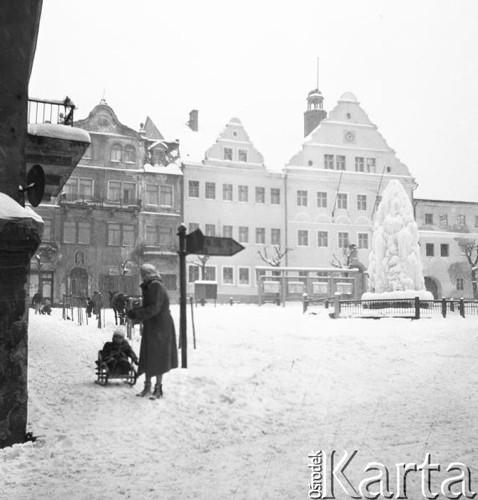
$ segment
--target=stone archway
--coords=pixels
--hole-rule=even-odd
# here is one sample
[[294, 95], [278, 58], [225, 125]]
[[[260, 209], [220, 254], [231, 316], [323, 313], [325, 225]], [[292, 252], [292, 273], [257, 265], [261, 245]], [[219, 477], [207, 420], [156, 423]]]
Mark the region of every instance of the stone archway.
[[70, 272], [70, 291], [73, 296], [82, 297], [88, 297], [88, 274], [85, 269], [77, 267]]
[[440, 282], [436, 279], [432, 277], [426, 276], [424, 278], [426, 290], [432, 293], [434, 298], [434, 299], [438, 299], [441, 295], [441, 287]]

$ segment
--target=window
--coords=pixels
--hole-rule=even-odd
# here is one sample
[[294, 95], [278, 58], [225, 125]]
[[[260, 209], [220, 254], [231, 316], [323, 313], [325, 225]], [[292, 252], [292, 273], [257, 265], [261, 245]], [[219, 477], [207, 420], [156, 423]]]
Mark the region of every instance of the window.
[[265, 244], [265, 228], [256, 228], [256, 244]]
[[426, 256], [434, 256], [434, 244], [432, 243], [426, 243]]
[[464, 279], [462, 278], [457, 278], [456, 281], [456, 289], [460, 291], [463, 291], [464, 289]]
[[368, 249], [369, 245], [369, 235], [366, 233], [358, 233], [358, 248], [361, 249]]
[[279, 228], [272, 228], [271, 231], [271, 244], [276, 245], [280, 245], [281, 243], [281, 233]]
[[146, 244], [148, 245], [155, 246], [157, 243], [157, 230], [156, 226], [146, 226]]
[[158, 192], [158, 185], [148, 184], [146, 186], [146, 204], [149, 205], [153, 205], [157, 206], [159, 201]]
[[91, 233], [90, 228], [90, 222], [79, 222], [78, 225], [78, 243], [83, 244], [90, 244]]
[[121, 192], [121, 182], [117, 181], [109, 181], [108, 184], [108, 200], [114, 201], [118, 201], [120, 200]]
[[248, 186], [241, 185], [240, 184], [238, 188], [239, 190], [239, 196], [238, 198], [239, 202], [247, 202], [248, 200]]
[[170, 227], [160, 227], [159, 230], [159, 245], [165, 247], [171, 247], [173, 244], [173, 235], [172, 228]]
[[194, 265], [190, 265], [188, 268], [188, 281], [189, 283], [193, 283], [198, 280], [199, 280], [199, 267]]
[[128, 145], [125, 147], [124, 154], [125, 162], [132, 163], [134, 163], [136, 159], [135, 149], [132, 145]]
[[42, 239], [44, 241], [51, 241], [52, 239], [51, 229], [52, 227], [52, 221], [48, 219], [44, 219], [44, 227]]
[[204, 275], [204, 280], [211, 281], [216, 281], [216, 268], [212, 266], [205, 266]]
[[121, 160], [122, 152], [122, 148], [120, 145], [116, 144], [114, 145], [113, 146], [111, 152], [111, 161], [115, 161], [120, 162]]
[[65, 221], [63, 225], [63, 242], [66, 243], [76, 243], [76, 223], [74, 222], [69, 222]]
[[78, 193], [78, 178], [69, 178], [67, 182], [65, 184], [63, 190], [66, 195], [77, 195]]
[[124, 225], [122, 229], [123, 229], [123, 246], [133, 246], [134, 244], [134, 226], [132, 225]]
[[231, 267], [223, 267], [222, 279], [222, 283], [226, 285], [226, 284], [231, 285], [233, 284], [233, 268]]
[[127, 204], [129, 203], [133, 203], [135, 202], [136, 194], [136, 187], [135, 183], [124, 182], [122, 187], [123, 195], [122, 201]]
[[341, 248], [347, 248], [349, 245], [349, 236], [348, 232], [338, 232], [338, 247]]
[[439, 225], [442, 227], [448, 226], [448, 215], [446, 214], [440, 214], [439, 217]]
[[120, 225], [118, 224], [108, 224], [108, 245], [113, 246], [119, 246], [120, 244]]
[[197, 223], [193, 222], [195, 223], [190, 223], [188, 224], [189, 232], [190, 233], [194, 231], [199, 228], [199, 223]]
[[364, 172], [364, 158], [362, 157], [355, 157], [355, 171], [358, 172]]
[[367, 158], [367, 172], [371, 173], [375, 173], [376, 171], [376, 159], [374, 158]]
[[255, 190], [255, 202], [257, 203], [264, 204], [265, 202], [265, 188], [263, 187], [256, 187]]
[[317, 207], [322, 208], [326, 208], [327, 206], [327, 193], [325, 192], [318, 192], [317, 195]]
[[307, 206], [307, 191], [302, 190], [298, 190], [297, 193], [297, 206]]
[[298, 246], [308, 246], [308, 231], [306, 230], [298, 230]]
[[205, 236], [215, 236], [216, 228], [214, 224], [206, 224], [205, 227]]
[[328, 245], [328, 235], [327, 231], [318, 231], [318, 247], [327, 247]]
[[160, 185], [160, 205], [163, 206], [167, 206], [172, 207], [173, 203], [173, 190], [172, 186], [168, 185]]
[[324, 168], [327, 169], [333, 169], [334, 167], [334, 157], [333, 155], [325, 154], [324, 157]]
[[440, 253], [441, 257], [448, 257], [449, 255], [449, 245], [447, 244], [441, 244], [440, 247]]
[[223, 228], [223, 237], [232, 238], [233, 236], [233, 226], [229, 225], [224, 225]]
[[457, 226], [462, 227], [464, 227], [466, 224], [466, 219], [465, 215], [460, 215], [462, 214], [458, 215], [456, 220]]
[[224, 160], [232, 160], [232, 158], [233, 152], [231, 148], [224, 148], [223, 155]]
[[433, 223], [433, 214], [427, 213], [425, 215], [425, 224], [430, 225], [434, 224]]
[[345, 170], [346, 168], [346, 161], [345, 156], [339, 155], [337, 155], [336, 158], [336, 169], [339, 170]]
[[362, 195], [360, 194], [358, 195], [357, 196], [357, 210], [363, 210], [363, 211], [367, 210], [367, 199], [366, 195]]
[[238, 149], [238, 160], [241, 162], [247, 162], [247, 150]]
[[215, 183], [210, 182], [206, 182], [205, 185], [205, 198], [208, 199], [215, 199], [216, 197], [216, 188]]
[[79, 181], [79, 193], [82, 197], [87, 198], [91, 198], [93, 195], [93, 181], [92, 179], [80, 178]]
[[194, 181], [190, 180], [189, 183], [189, 197], [196, 198], [200, 197], [199, 196], [199, 181]]
[[271, 188], [271, 204], [280, 204], [280, 189], [278, 188]]
[[347, 209], [348, 203], [347, 197], [348, 198], [346, 193], [338, 193], [337, 198], [337, 207], [340, 209]]
[[239, 226], [239, 242], [242, 243], [248, 243], [249, 239], [249, 227]]
[[223, 184], [223, 200], [228, 201], [232, 201], [233, 199], [233, 188], [232, 184]]
[[478, 227], [478, 217], [476, 214], [475, 217], [475, 227]]
[[239, 268], [239, 285], [249, 285], [250, 283], [250, 272], [249, 268]]

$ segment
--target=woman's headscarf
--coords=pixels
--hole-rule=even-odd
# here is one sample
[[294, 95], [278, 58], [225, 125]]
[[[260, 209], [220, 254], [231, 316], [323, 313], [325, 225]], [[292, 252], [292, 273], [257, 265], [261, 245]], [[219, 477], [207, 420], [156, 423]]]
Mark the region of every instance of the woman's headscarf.
[[141, 276], [145, 282], [155, 278], [161, 279], [160, 273], [157, 270], [152, 264], [147, 263], [142, 265], [141, 264], [140, 270]]

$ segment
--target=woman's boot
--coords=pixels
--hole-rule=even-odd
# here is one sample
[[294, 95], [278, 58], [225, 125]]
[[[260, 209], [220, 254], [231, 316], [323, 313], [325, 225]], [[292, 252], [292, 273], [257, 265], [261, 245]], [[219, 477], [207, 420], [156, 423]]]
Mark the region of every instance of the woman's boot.
[[158, 399], [163, 397], [162, 386], [162, 384], [156, 384], [154, 388], [154, 391], [150, 397], [150, 399]]
[[139, 393], [136, 395], [139, 397], [144, 397], [149, 395], [151, 391], [151, 382], [149, 381], [145, 381], [143, 390]]

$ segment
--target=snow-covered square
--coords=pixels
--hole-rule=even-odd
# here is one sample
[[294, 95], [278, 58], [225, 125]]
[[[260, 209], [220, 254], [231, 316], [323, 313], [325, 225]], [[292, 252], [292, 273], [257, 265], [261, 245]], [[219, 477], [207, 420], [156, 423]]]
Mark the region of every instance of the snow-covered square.
[[[134, 388], [116, 380], [104, 387], [94, 383], [96, 354], [115, 329], [111, 310], [106, 311], [106, 328], [98, 329], [95, 324], [81, 325], [62, 319], [59, 308], [50, 316], [30, 314], [29, 337], [29, 429], [38, 440], [0, 450], [0, 498], [17, 500], [200, 499], [307, 499], [310, 475], [308, 454], [314, 450], [337, 450], [338, 455], [358, 449], [358, 459], [349, 476], [359, 482], [364, 463], [379, 461], [392, 467], [398, 462], [422, 462], [428, 452], [434, 461], [445, 465], [458, 460], [473, 468], [477, 468], [478, 432], [476, 374], [478, 318], [390, 319], [330, 319], [325, 309], [309, 309], [313, 314], [302, 314], [301, 305], [209, 305], [194, 308], [197, 349], [193, 349], [191, 317], [188, 309], [188, 368], [174, 370], [164, 377], [164, 399], [153, 401], [136, 397], [144, 381], [141, 377]], [[410, 498], [420, 498], [418, 479], [410, 478]], [[138, 330], [131, 343], [137, 353], [139, 348]], [[178, 327], [179, 306], [171, 309]], [[439, 491], [439, 478], [448, 476], [443, 469], [434, 484]], [[337, 491], [336, 498], [347, 498], [343, 492]]]

